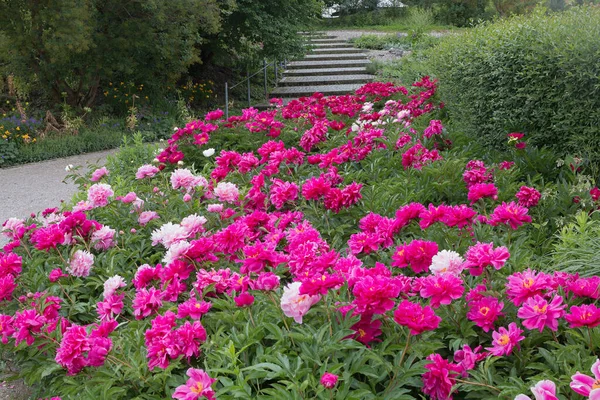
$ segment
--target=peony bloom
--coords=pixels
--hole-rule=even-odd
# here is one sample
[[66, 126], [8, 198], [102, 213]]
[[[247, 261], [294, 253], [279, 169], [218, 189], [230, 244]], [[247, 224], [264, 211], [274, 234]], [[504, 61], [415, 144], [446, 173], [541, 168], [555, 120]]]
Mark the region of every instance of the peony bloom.
[[286, 202], [292, 202], [296, 200], [298, 196], [298, 187], [295, 183], [291, 182], [286, 182], [279, 179], [273, 179], [273, 183], [270, 189], [270, 198], [271, 202], [277, 210], [281, 210]]
[[152, 178], [153, 177], [160, 171], [159, 168], [149, 164], [145, 164], [138, 168], [137, 172], [136, 173], [136, 179]]
[[498, 317], [505, 315], [501, 312], [503, 308], [503, 302], [499, 302], [497, 298], [491, 297], [482, 297], [481, 299], [473, 301], [469, 303], [469, 310], [467, 314], [467, 318], [472, 321], [486, 332], [494, 328], [494, 324]]
[[102, 168], [97, 169], [93, 172], [90, 180], [93, 182], [97, 182], [98, 181], [103, 177], [109, 175], [109, 172], [107, 168], [106, 167], [102, 167]]
[[517, 311], [517, 316], [524, 319], [523, 324], [529, 330], [538, 329], [541, 333], [546, 325], [553, 331], [558, 330], [558, 319], [564, 315], [564, 310], [567, 306], [562, 304], [563, 300], [563, 296], [554, 296], [550, 303], [545, 299], [539, 295], [536, 295], [527, 299], [521, 308]]
[[69, 263], [69, 267], [67, 267], [67, 271], [73, 276], [78, 277], [87, 277], [90, 273], [94, 260], [94, 256], [90, 253], [86, 251], [82, 250], [77, 250], [73, 255]]
[[254, 296], [247, 292], [244, 292], [234, 298], [234, 301], [237, 307], [246, 307], [252, 305], [254, 302]]
[[160, 228], [153, 231], [151, 236], [152, 240], [153, 247], [159, 243], [168, 248], [172, 246], [173, 244], [186, 239], [188, 236], [187, 231], [184, 227], [179, 224], [174, 224], [170, 222], [163, 225]]
[[49, 275], [49, 281], [53, 283], [58, 281], [58, 280], [63, 277], [67, 277], [70, 275], [64, 274], [60, 268], [56, 268], [51, 271]]
[[431, 265], [429, 268], [432, 274], [436, 275], [447, 274], [460, 275], [463, 269], [463, 258], [457, 253], [453, 251], [443, 250], [433, 256]]
[[597, 359], [595, 363], [592, 365], [591, 370], [594, 376], [594, 378], [587, 375], [581, 374], [578, 370], [576, 374], [571, 377], [572, 381], [571, 380], [570, 386], [572, 390], [579, 394], [587, 397], [591, 400], [600, 400], [600, 359]]
[[10, 300], [13, 292], [17, 287], [14, 276], [10, 274], [0, 278], [0, 302], [3, 300]]
[[145, 211], [141, 213], [140, 214], [138, 218], [138, 223], [143, 226], [144, 226], [150, 222], [151, 220], [160, 218], [158, 214], [154, 211]]
[[316, 303], [321, 299], [320, 295], [313, 296], [305, 295], [301, 295], [299, 291], [302, 282], [294, 282], [287, 285], [284, 289], [281, 299], [281, 307], [285, 315], [289, 317], [293, 317], [297, 323], [302, 324], [302, 318], [309, 310], [312, 305]]
[[425, 365], [425, 367], [428, 371], [422, 375], [423, 387], [422, 392], [427, 395], [429, 395], [432, 400], [443, 400], [452, 399], [452, 388], [456, 382], [454, 378], [457, 377], [461, 369], [458, 365], [448, 362], [448, 360], [444, 359], [438, 354], [434, 353], [427, 357], [427, 360], [431, 362]]
[[127, 286], [124, 280], [121, 276], [117, 275], [116, 275], [104, 281], [104, 290], [103, 295], [105, 299], [109, 296], [113, 295], [119, 288]]
[[239, 197], [239, 191], [236, 185], [232, 183], [226, 182], [219, 182], [217, 186], [214, 190], [214, 193], [220, 201], [225, 202], [234, 203], [238, 201]]
[[445, 274], [441, 275], [435, 275], [426, 277], [421, 280], [421, 284], [420, 295], [424, 298], [431, 298], [431, 307], [438, 308], [441, 304], [448, 305], [455, 299], [462, 297], [464, 290], [463, 282], [461, 278], [450, 274]]
[[465, 255], [466, 261], [464, 267], [469, 269], [472, 276], [479, 276], [483, 273], [483, 269], [488, 266], [493, 266], [496, 270], [500, 270], [510, 256], [510, 254], [507, 248], [503, 246], [498, 247], [494, 249], [493, 243], [478, 243], [468, 249]]
[[546, 291], [552, 290], [553, 284], [553, 280], [551, 276], [542, 272], [537, 273], [536, 271], [529, 269], [525, 271], [515, 273], [507, 277], [506, 293], [507, 297], [517, 306], [519, 306], [529, 298], [537, 295], [541, 295]]
[[419, 240], [415, 240], [410, 243], [411, 244], [398, 246], [395, 253], [392, 256], [392, 266], [403, 268], [410, 264], [411, 267], [415, 273], [419, 273], [427, 271], [432, 262], [432, 257], [438, 253], [438, 245], [434, 242]]
[[327, 372], [322, 375], [322, 376], [320, 380], [320, 384], [324, 387], [328, 389], [332, 389], [337, 383], [339, 376], [332, 373]]
[[494, 226], [501, 224], [509, 225], [511, 229], [515, 230], [524, 223], [530, 223], [532, 220], [528, 214], [528, 209], [513, 202], [507, 203], [503, 202], [502, 204], [495, 208], [494, 212], [490, 215], [489, 222], [490, 225]]
[[178, 386], [172, 396], [173, 399], [186, 400], [195, 400], [201, 397], [204, 397], [209, 400], [213, 400], [215, 394], [211, 386], [216, 380], [212, 378], [202, 369], [189, 368], [186, 373], [189, 378], [185, 385]]
[[[537, 383], [532, 387], [530, 388], [536, 400], [560, 400], [556, 395], [556, 387], [555, 383], [549, 380], [542, 380]], [[515, 397], [515, 400], [531, 400], [531, 397], [521, 394]]]
[[214, 148], [211, 148], [204, 150], [202, 153], [204, 157], [210, 157], [215, 154], [215, 150]]
[[499, 330], [492, 333], [493, 341], [493, 347], [485, 349], [490, 351], [490, 354], [495, 356], [510, 355], [514, 347], [526, 337], [520, 335], [524, 332], [517, 327], [516, 323], [513, 322], [508, 325], [508, 331], [505, 327], [500, 327]]
[[190, 170], [186, 169], [178, 169], [173, 171], [170, 178], [171, 184], [173, 189], [184, 189], [189, 192], [198, 186], [206, 187], [208, 183], [204, 177], [200, 176], [194, 176]]
[[442, 319], [438, 316], [437, 316], [432, 308], [428, 306], [423, 307], [417, 303], [413, 303], [407, 300], [403, 300], [394, 312], [394, 321], [403, 326], [408, 327], [412, 335], [417, 335], [423, 332], [436, 329], [439, 325]]
[[491, 198], [494, 200], [498, 200], [498, 190], [496, 186], [492, 183], [477, 183], [469, 187], [468, 198], [470, 205], [475, 204], [479, 199], [486, 198]]
[[529, 187], [525, 186], [521, 186], [519, 192], [515, 196], [519, 200], [518, 202], [519, 206], [526, 207], [531, 207], [536, 206], [541, 198], [540, 192], [534, 188]]
[[93, 184], [88, 190], [88, 201], [93, 208], [108, 206], [109, 198], [114, 195], [114, 192], [109, 184]]
[[570, 314], [566, 314], [565, 318], [569, 323], [571, 328], [585, 327], [592, 328], [600, 325], [600, 309], [593, 304], [588, 305], [584, 305], [578, 306], [571, 306], [570, 310]]
[[116, 231], [107, 226], [103, 226], [102, 228], [93, 232], [91, 237], [91, 241], [94, 246], [95, 250], [106, 250], [111, 247], [115, 245], [114, 238]]
[[162, 300], [165, 296], [165, 293], [161, 291], [154, 288], [150, 288], [149, 290], [142, 288], [136, 292], [136, 295], [133, 301], [132, 306], [134, 310], [134, 315], [137, 320], [142, 319], [155, 312], [162, 306]]
[[181, 319], [189, 316], [193, 319], [199, 319], [211, 309], [212, 303], [197, 300], [192, 298], [180, 304], [178, 308], [177, 318]]

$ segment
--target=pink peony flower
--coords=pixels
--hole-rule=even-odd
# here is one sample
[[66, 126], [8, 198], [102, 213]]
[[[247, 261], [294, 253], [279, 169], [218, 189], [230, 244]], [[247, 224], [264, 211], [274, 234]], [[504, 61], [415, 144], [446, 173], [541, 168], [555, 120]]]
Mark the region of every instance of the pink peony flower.
[[515, 273], [507, 277], [506, 293], [507, 297], [517, 306], [519, 306], [528, 299], [536, 295], [542, 295], [546, 291], [552, 290], [553, 280], [551, 276], [542, 272], [536, 273], [538, 272], [528, 269], [525, 271]]
[[91, 237], [91, 241], [94, 246], [95, 250], [106, 250], [115, 245], [114, 236], [116, 231], [107, 226], [103, 226], [102, 228], [93, 232]]
[[467, 318], [472, 321], [486, 332], [494, 328], [494, 324], [498, 317], [505, 315], [501, 312], [503, 308], [503, 302], [499, 302], [497, 298], [493, 297], [482, 297], [481, 299], [473, 301], [469, 303], [469, 310], [467, 314]]
[[[532, 387], [530, 388], [536, 400], [559, 400], [556, 394], [556, 387], [555, 383], [549, 380], [542, 380], [537, 383]], [[520, 394], [515, 397], [515, 400], [531, 400], [531, 397], [521, 394]]]
[[148, 316], [153, 313], [157, 312], [162, 305], [162, 300], [164, 296], [164, 292], [161, 291], [154, 288], [150, 288], [149, 290], [142, 288], [136, 292], [136, 295], [133, 301], [132, 306], [134, 310], [134, 315], [137, 320], [142, 319]]
[[279, 287], [280, 283], [280, 277], [271, 272], [264, 273], [260, 273], [256, 280], [251, 282], [251, 286], [253, 290], [271, 291]]
[[284, 288], [282, 297], [281, 298], [281, 307], [285, 315], [293, 318], [297, 323], [302, 324], [302, 318], [309, 310], [312, 305], [316, 303], [321, 299], [320, 295], [313, 296], [305, 295], [301, 295], [299, 291], [302, 282], [294, 282], [289, 284]]
[[138, 219], [138, 223], [143, 226], [144, 226], [149, 222], [154, 219], [156, 219], [160, 218], [158, 214], [154, 211], [144, 211], [139, 215]]
[[213, 213], [220, 213], [222, 210], [223, 212], [223, 204], [209, 204], [207, 207], [207, 211]]
[[434, 308], [438, 308], [441, 304], [448, 305], [455, 299], [461, 298], [464, 291], [463, 282], [461, 278], [450, 274], [444, 274], [425, 277], [420, 281], [421, 285], [420, 294], [423, 298], [431, 298], [431, 306]]
[[246, 307], [252, 305], [254, 302], [254, 296], [247, 292], [244, 292], [234, 298], [234, 301], [237, 307]]
[[109, 184], [93, 184], [88, 190], [88, 198], [87, 200], [93, 208], [108, 206], [109, 198], [114, 195], [114, 192]]
[[84, 250], [77, 250], [73, 255], [69, 262], [69, 267], [67, 267], [67, 271], [73, 276], [78, 277], [87, 277], [90, 273], [94, 260], [94, 256], [90, 253]]
[[5, 221], [2, 225], [2, 229], [0, 231], [6, 237], [10, 239], [16, 240], [21, 239], [27, 230], [23, 220], [13, 217]]
[[427, 395], [433, 400], [443, 400], [452, 399], [452, 388], [456, 383], [455, 379], [458, 375], [461, 369], [458, 365], [449, 362], [438, 354], [434, 353], [427, 357], [427, 360], [431, 362], [425, 365], [426, 372], [422, 375], [423, 387], [422, 392]]
[[500, 170], [509, 170], [515, 163], [512, 161], [504, 161], [500, 163], [498, 167], [499, 167]]
[[152, 245], [154, 246], [160, 243], [167, 248], [171, 247], [173, 244], [186, 239], [188, 236], [186, 229], [179, 224], [174, 224], [170, 222], [161, 226], [160, 228], [153, 231], [151, 236], [152, 240]]
[[137, 172], [136, 173], [136, 179], [152, 178], [153, 177], [160, 171], [159, 168], [149, 164], [145, 164], [138, 168]]
[[63, 277], [67, 277], [70, 275], [64, 274], [60, 268], [56, 268], [51, 271], [49, 275], [49, 281], [53, 283], [58, 281], [58, 280]]
[[433, 256], [438, 253], [438, 245], [434, 242], [419, 240], [415, 240], [410, 243], [411, 244], [398, 246], [395, 253], [392, 256], [392, 266], [403, 268], [409, 265], [415, 273], [425, 272], [431, 264]]
[[332, 373], [327, 372], [322, 375], [322, 376], [320, 380], [320, 384], [324, 387], [328, 389], [332, 389], [337, 383], [339, 376]]
[[585, 326], [589, 328], [592, 328], [600, 325], [600, 309], [593, 304], [588, 305], [584, 304], [580, 306], [571, 306], [570, 310], [570, 314], [566, 314], [565, 318], [569, 323], [571, 328], [576, 328]]
[[437, 316], [432, 308], [428, 306], [423, 307], [417, 303], [413, 303], [407, 300], [403, 300], [399, 305], [397, 310], [394, 311], [394, 321], [403, 326], [408, 327], [412, 335], [417, 335], [423, 332], [436, 329], [442, 320], [439, 316]]
[[529, 187], [525, 186], [521, 186], [519, 192], [515, 196], [519, 200], [518, 202], [519, 206], [526, 207], [531, 207], [536, 206], [541, 198], [541, 193], [534, 188]]
[[224, 114], [224, 112], [220, 109], [216, 109], [218, 110], [214, 110], [207, 113], [205, 117], [205, 121], [212, 121], [220, 119]]
[[493, 226], [500, 224], [510, 225], [511, 229], [515, 230], [524, 223], [530, 223], [532, 220], [528, 214], [528, 209], [513, 202], [507, 203], [503, 202], [502, 204], [495, 208], [494, 212], [490, 216], [488, 223]]
[[600, 400], [600, 359], [597, 359], [595, 363], [592, 365], [591, 370], [594, 376], [594, 378], [587, 375], [581, 374], [578, 370], [576, 374], [571, 377], [572, 381], [571, 380], [570, 386], [572, 390], [579, 394], [587, 397], [591, 400]]
[[0, 278], [0, 301], [5, 300], [10, 300], [12, 296], [13, 291], [16, 289], [17, 285], [15, 281], [15, 277], [10, 274]]
[[178, 310], [177, 317], [181, 319], [189, 316], [193, 319], [199, 319], [211, 309], [212, 305], [210, 302], [200, 301], [192, 298], [182, 303], [178, 306]]
[[103, 177], [109, 175], [109, 172], [107, 168], [106, 167], [102, 167], [102, 168], [97, 169], [93, 172], [90, 180], [93, 182], [97, 182], [98, 181]]
[[508, 325], [508, 331], [505, 327], [500, 327], [499, 330], [492, 333], [493, 341], [493, 347], [485, 349], [490, 351], [490, 354], [495, 356], [510, 355], [514, 347], [519, 345], [517, 344], [526, 337], [520, 335], [524, 332], [517, 327], [516, 323], [513, 322]]
[[558, 319], [564, 315], [564, 310], [567, 306], [563, 304], [563, 296], [554, 296], [550, 303], [545, 299], [539, 295], [536, 295], [527, 299], [521, 308], [517, 312], [517, 317], [524, 319], [523, 324], [529, 330], [538, 329], [541, 333], [546, 325], [553, 331], [558, 330]]
[[464, 267], [469, 269], [472, 276], [479, 276], [483, 273], [483, 269], [488, 266], [493, 266], [496, 270], [500, 270], [510, 256], [510, 254], [507, 248], [503, 246], [498, 247], [494, 249], [493, 247], [493, 243], [478, 243], [468, 249], [465, 255], [466, 261]]
[[236, 185], [232, 183], [226, 182], [219, 182], [217, 186], [214, 190], [214, 193], [220, 201], [225, 202], [234, 203], [238, 201], [239, 197], [239, 191]]
[[496, 186], [492, 183], [477, 183], [469, 187], [468, 198], [471, 205], [475, 204], [479, 199], [486, 198], [491, 198], [494, 200], [498, 200], [498, 190]]
[[186, 169], [178, 169], [173, 171], [170, 178], [171, 184], [173, 189], [184, 189], [188, 192], [194, 189], [195, 187], [200, 186], [204, 187], [208, 186], [208, 183], [204, 177], [200, 176], [194, 176], [190, 170]]
[[275, 207], [278, 210], [282, 208], [286, 202], [292, 202], [296, 200], [298, 196], [298, 187], [295, 183], [291, 182], [286, 182], [279, 179], [273, 179], [273, 183], [270, 189], [270, 198], [271, 202]]
[[186, 400], [195, 400], [201, 397], [204, 397], [209, 400], [213, 400], [215, 394], [211, 386], [217, 379], [210, 378], [208, 374], [202, 369], [189, 368], [186, 373], [189, 378], [185, 385], [178, 386], [172, 396], [173, 399]]

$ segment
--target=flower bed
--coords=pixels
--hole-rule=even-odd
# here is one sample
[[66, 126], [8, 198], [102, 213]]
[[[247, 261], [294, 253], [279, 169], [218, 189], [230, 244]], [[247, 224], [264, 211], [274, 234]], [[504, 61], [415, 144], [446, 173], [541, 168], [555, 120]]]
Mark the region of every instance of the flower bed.
[[[559, 175], [562, 185], [527, 175], [536, 154], [519, 134], [509, 134], [508, 160], [501, 154], [475, 161], [468, 146], [454, 146], [437, 115], [441, 106], [435, 102], [436, 83], [424, 78], [409, 89], [381, 83], [368, 84], [352, 95], [326, 98], [317, 94], [265, 112], [250, 109], [225, 121], [219, 109], [177, 131], [154, 162], [139, 166], [135, 174], [122, 175], [109, 165], [83, 180], [77, 204], [68, 210], [48, 209], [28, 220], [9, 219], [1, 231], [11, 239], [0, 256], [0, 331], [3, 347], [19, 365], [26, 382], [36, 383], [39, 396], [60, 396], [64, 399], [186, 399], [207, 398], [342, 399], [511, 398], [533, 386], [535, 398], [551, 399], [555, 391], [574, 399], [574, 392], [595, 398], [595, 381], [577, 372], [597, 368], [594, 343], [599, 337], [600, 312], [596, 307], [599, 278], [541, 271], [556, 227], [555, 219], [597, 206], [598, 191], [568, 183], [582, 180], [576, 169], [563, 168]], [[221, 148], [212, 159], [221, 134], [255, 142], [255, 152]]]

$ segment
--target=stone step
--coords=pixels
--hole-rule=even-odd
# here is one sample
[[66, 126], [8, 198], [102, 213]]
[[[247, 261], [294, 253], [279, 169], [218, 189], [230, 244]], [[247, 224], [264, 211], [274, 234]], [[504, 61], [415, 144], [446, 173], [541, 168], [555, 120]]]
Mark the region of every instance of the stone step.
[[362, 59], [358, 60], [308, 60], [294, 61], [287, 63], [287, 70], [298, 69], [302, 69], [337, 68], [360, 67], [364, 67], [372, 62], [366, 59]]
[[296, 69], [286, 70], [282, 73], [286, 76], [300, 76], [323, 75], [342, 75], [365, 74], [367, 73], [367, 69], [363, 67], [349, 67], [345, 68], [326, 68], [304, 69]]
[[338, 39], [334, 37], [327, 37], [329, 38], [325, 38], [313, 39], [312, 38], [311, 43], [318, 44], [322, 44], [341, 43], [348, 43], [347, 41], [342, 39]]
[[354, 54], [309, 54], [305, 55], [302, 61], [321, 61], [340, 60], [338, 61], [347, 60], [362, 60], [366, 59], [366, 55], [362, 54], [358, 54], [352, 53]]
[[314, 93], [318, 92], [324, 94], [325, 96], [346, 94], [351, 93], [364, 85], [354, 83], [352, 84], [324, 85], [308, 86], [301, 86], [279, 87], [273, 90], [269, 95], [271, 98], [276, 97], [295, 97], [310, 96]]
[[316, 86], [320, 85], [343, 84], [360, 83], [364, 84], [373, 81], [374, 77], [373, 75], [365, 74], [357, 74], [353, 75], [337, 75], [315, 76], [308, 76], [284, 77], [279, 83], [279, 85], [284, 87], [291, 86]]
[[310, 50], [312, 51], [308, 54], [316, 55], [325, 54], [363, 54], [367, 52], [366, 50], [351, 47], [347, 48], [341, 48], [337, 47], [335, 48], [316, 48]]
[[347, 42], [342, 42], [344, 43], [308, 43], [306, 46], [313, 49], [318, 49], [337, 48], [354, 48], [356, 47], [352, 44]]

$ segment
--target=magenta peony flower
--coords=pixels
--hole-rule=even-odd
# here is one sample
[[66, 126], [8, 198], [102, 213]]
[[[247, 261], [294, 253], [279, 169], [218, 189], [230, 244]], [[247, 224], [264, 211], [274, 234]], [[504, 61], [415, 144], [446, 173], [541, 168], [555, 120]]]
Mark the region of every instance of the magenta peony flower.
[[116, 231], [107, 226], [103, 226], [102, 228], [93, 232], [91, 237], [91, 241], [94, 246], [95, 250], [106, 250], [115, 245], [114, 236]]
[[538, 329], [541, 333], [546, 325], [553, 331], [558, 330], [558, 319], [564, 315], [564, 310], [567, 306], [563, 304], [563, 296], [554, 296], [550, 303], [545, 299], [539, 295], [536, 295], [527, 299], [521, 308], [517, 312], [517, 317], [524, 319], [523, 324], [529, 330]]
[[525, 186], [521, 186], [520, 190], [515, 196], [519, 200], [518, 204], [523, 207], [531, 207], [536, 206], [541, 198], [541, 193], [534, 188], [529, 187]]
[[431, 264], [433, 256], [438, 253], [438, 245], [434, 242], [419, 240], [415, 240], [407, 245], [405, 244], [397, 247], [395, 252], [392, 256], [392, 266], [403, 268], [409, 265], [415, 273], [425, 272]]
[[195, 187], [200, 186], [204, 187], [208, 186], [208, 183], [204, 177], [200, 176], [194, 176], [190, 170], [186, 169], [178, 169], [173, 171], [170, 178], [171, 184], [173, 189], [184, 189], [188, 192], [194, 189]]
[[399, 305], [397, 310], [394, 311], [394, 321], [403, 326], [408, 327], [412, 335], [417, 335], [423, 332], [436, 329], [442, 320], [439, 316], [437, 316], [432, 308], [428, 306], [423, 307], [417, 303], [413, 303], [407, 300], [403, 300]]
[[524, 332], [517, 327], [516, 323], [513, 322], [508, 325], [508, 330], [501, 326], [499, 330], [492, 333], [493, 341], [493, 347], [485, 349], [489, 350], [491, 355], [499, 356], [511, 354], [514, 347], [526, 337], [520, 335]]
[[569, 323], [571, 328], [576, 328], [585, 326], [589, 328], [592, 328], [600, 325], [600, 309], [593, 304], [588, 305], [584, 305], [578, 306], [571, 306], [570, 310], [570, 314], [566, 314], [565, 318]]
[[542, 295], [546, 291], [552, 290], [553, 284], [553, 280], [551, 276], [542, 272], [537, 273], [536, 271], [529, 269], [525, 271], [515, 273], [507, 277], [506, 291], [506, 295], [516, 306], [520, 306], [526, 300], [536, 295]]
[[69, 262], [69, 266], [66, 270], [73, 276], [78, 277], [85, 277], [89, 276], [94, 260], [94, 256], [90, 253], [84, 250], [77, 250], [73, 255]]
[[133, 301], [132, 306], [134, 310], [134, 315], [138, 320], [142, 319], [155, 312], [162, 306], [162, 300], [164, 296], [164, 292], [161, 291], [154, 288], [150, 288], [149, 290], [142, 288], [136, 292], [136, 295]]
[[469, 269], [472, 276], [479, 276], [483, 273], [483, 269], [488, 266], [492, 266], [497, 270], [501, 269], [510, 256], [510, 254], [507, 248], [503, 246], [498, 247], [494, 249], [493, 243], [486, 243], [476, 242], [478, 243], [468, 249], [465, 255], [466, 261], [464, 267]]
[[144, 211], [139, 215], [138, 219], [138, 223], [143, 226], [144, 226], [149, 222], [154, 219], [156, 219], [160, 218], [158, 214], [154, 211]]
[[328, 389], [330, 389], [334, 388], [337, 383], [339, 376], [332, 373], [327, 372], [322, 375], [322, 376], [320, 380], [320, 384], [324, 387]]
[[284, 289], [281, 299], [281, 307], [285, 315], [293, 318], [297, 323], [302, 324], [302, 318], [309, 310], [312, 305], [318, 302], [322, 297], [318, 295], [314, 296], [302, 295], [299, 292], [301, 282], [294, 282], [287, 285]]
[[493, 297], [484, 297], [480, 299], [469, 303], [469, 310], [467, 314], [467, 318], [481, 328], [486, 332], [494, 328], [494, 324], [498, 317], [505, 315], [501, 312], [503, 308], [503, 302], [499, 302], [497, 298]]
[[498, 190], [496, 186], [492, 183], [477, 183], [469, 187], [468, 198], [471, 205], [475, 204], [479, 199], [486, 198], [491, 198], [494, 200], [498, 200]]
[[253, 304], [254, 302], [254, 296], [247, 292], [244, 292], [234, 298], [234, 301], [237, 307], [247, 307]]
[[581, 374], [578, 370], [576, 374], [571, 377], [572, 381], [571, 380], [570, 386], [572, 390], [579, 394], [587, 397], [591, 400], [600, 400], [600, 359], [597, 359], [595, 363], [592, 365], [591, 370], [594, 376], [594, 378], [587, 375]]
[[497, 206], [494, 211], [490, 216], [488, 223], [493, 226], [500, 224], [510, 225], [511, 229], [515, 230], [524, 223], [530, 223], [532, 220], [528, 214], [528, 209], [513, 202], [507, 203], [503, 202], [502, 205]]
[[434, 353], [427, 357], [427, 360], [431, 362], [425, 365], [425, 367], [428, 371], [422, 375], [423, 387], [422, 392], [427, 395], [429, 395], [432, 400], [445, 400], [452, 399], [452, 388], [456, 382], [455, 379], [458, 375], [461, 369], [458, 365], [449, 362], [438, 354]]
[[220, 119], [224, 114], [224, 112], [220, 109], [216, 109], [218, 110], [214, 110], [207, 113], [205, 117], [205, 121], [212, 121]]
[[[556, 387], [555, 383], [549, 380], [542, 380], [537, 383], [532, 387], [530, 388], [536, 400], [560, 400], [556, 395]], [[521, 394], [520, 394], [515, 397], [515, 400], [531, 400], [531, 397]]]
[[177, 318], [181, 319], [189, 316], [193, 319], [199, 319], [211, 309], [212, 305], [211, 303], [203, 301], [199, 301], [192, 298], [180, 304], [178, 308]]
[[278, 210], [282, 208], [286, 202], [292, 202], [296, 200], [298, 196], [298, 187], [295, 183], [291, 182], [286, 182], [279, 179], [273, 179], [273, 183], [270, 189], [270, 198], [271, 202]]
[[215, 394], [211, 387], [211, 386], [217, 379], [210, 378], [208, 374], [202, 369], [189, 368], [186, 373], [189, 378], [185, 385], [178, 386], [172, 396], [173, 399], [186, 400], [195, 400], [201, 397], [204, 397], [209, 400], [213, 400]]
[[420, 295], [424, 298], [431, 298], [431, 307], [438, 308], [441, 304], [448, 305], [454, 300], [462, 297], [464, 291], [463, 280], [459, 277], [449, 274], [445, 274], [441, 275], [432, 275], [421, 279], [420, 284], [421, 284]]

